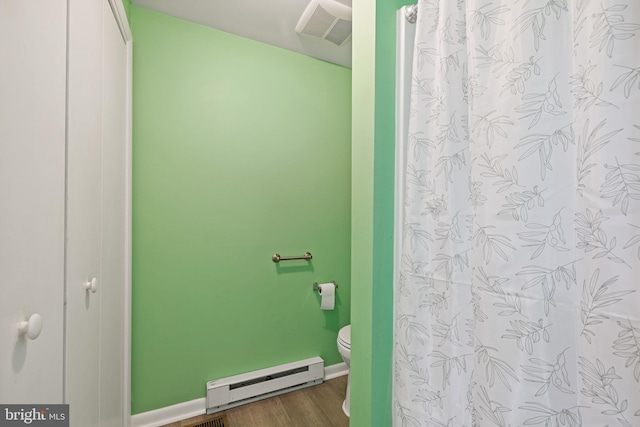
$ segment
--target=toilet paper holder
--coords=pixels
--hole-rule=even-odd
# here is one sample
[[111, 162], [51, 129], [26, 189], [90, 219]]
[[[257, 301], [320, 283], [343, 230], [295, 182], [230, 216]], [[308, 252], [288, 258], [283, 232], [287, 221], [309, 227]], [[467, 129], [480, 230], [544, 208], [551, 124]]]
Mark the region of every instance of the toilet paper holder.
[[[313, 282], [313, 291], [318, 291], [319, 287], [319, 284], [317, 282]], [[329, 282], [334, 284], [336, 289], [338, 288], [338, 285], [334, 281]]]

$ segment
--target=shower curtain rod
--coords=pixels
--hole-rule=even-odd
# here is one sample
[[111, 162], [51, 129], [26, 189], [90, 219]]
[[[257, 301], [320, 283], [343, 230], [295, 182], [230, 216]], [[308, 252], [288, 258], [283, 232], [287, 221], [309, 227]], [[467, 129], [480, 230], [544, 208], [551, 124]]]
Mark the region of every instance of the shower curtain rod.
[[406, 20], [410, 23], [413, 24], [416, 22], [417, 18], [418, 11], [418, 7], [417, 3], [412, 5], [406, 6], [405, 15]]

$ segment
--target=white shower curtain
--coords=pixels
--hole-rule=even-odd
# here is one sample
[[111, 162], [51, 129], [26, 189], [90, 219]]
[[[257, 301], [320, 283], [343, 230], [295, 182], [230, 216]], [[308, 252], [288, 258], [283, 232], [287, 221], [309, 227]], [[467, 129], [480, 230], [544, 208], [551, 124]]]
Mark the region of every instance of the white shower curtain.
[[640, 426], [640, 161], [640, 0], [424, 0], [419, 3], [413, 68], [410, 127], [403, 168], [402, 234], [396, 237], [401, 254], [395, 283], [394, 390], [394, 425], [430, 427]]

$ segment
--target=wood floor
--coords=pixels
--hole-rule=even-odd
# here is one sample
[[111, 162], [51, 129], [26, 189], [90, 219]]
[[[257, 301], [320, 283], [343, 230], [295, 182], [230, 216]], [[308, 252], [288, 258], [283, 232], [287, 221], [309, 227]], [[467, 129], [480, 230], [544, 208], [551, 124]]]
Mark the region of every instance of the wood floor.
[[[231, 409], [225, 412], [227, 421], [224, 427], [349, 427], [349, 418], [341, 411], [346, 389], [347, 376], [341, 376], [325, 382], [319, 385], [299, 390]], [[216, 413], [211, 416], [204, 415], [169, 424], [163, 427], [183, 427], [215, 417]]]

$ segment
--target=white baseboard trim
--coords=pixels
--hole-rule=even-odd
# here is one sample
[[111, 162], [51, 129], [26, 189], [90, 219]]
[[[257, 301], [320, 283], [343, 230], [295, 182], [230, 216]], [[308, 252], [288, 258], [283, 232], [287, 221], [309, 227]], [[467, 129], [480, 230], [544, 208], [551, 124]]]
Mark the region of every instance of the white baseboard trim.
[[132, 416], [131, 423], [131, 427], [156, 427], [175, 422], [201, 415], [206, 413], [206, 398], [200, 398], [189, 401], [138, 414]]
[[325, 381], [333, 379], [342, 376], [349, 374], [349, 369], [345, 362], [336, 364], [325, 367], [325, 375], [324, 379]]
[[[199, 398], [193, 400], [150, 411], [131, 416], [131, 427], [157, 427], [201, 415], [206, 413], [206, 398]], [[325, 367], [325, 374], [324, 381], [329, 380], [340, 376], [347, 375], [349, 370], [346, 364], [344, 362]]]

